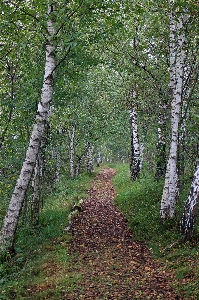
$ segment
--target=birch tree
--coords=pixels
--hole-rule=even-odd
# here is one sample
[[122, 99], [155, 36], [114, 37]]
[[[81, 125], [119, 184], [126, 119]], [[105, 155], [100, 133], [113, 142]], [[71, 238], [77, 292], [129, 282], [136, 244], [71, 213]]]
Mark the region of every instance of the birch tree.
[[7, 250], [14, 253], [14, 243], [21, 210], [22, 208], [27, 189], [34, 169], [38, 154], [41, 142], [45, 129], [46, 122], [47, 122], [50, 105], [52, 98], [54, 79], [54, 71], [56, 66], [55, 51], [55, 42], [54, 38], [56, 33], [55, 26], [55, 7], [54, 3], [49, 1], [48, 4], [47, 37], [46, 46], [46, 51], [45, 70], [42, 89], [41, 98], [38, 105], [35, 124], [34, 124], [29, 144], [24, 162], [18, 179], [13, 193], [11, 198], [8, 210], [4, 220], [0, 236], [0, 244], [1, 250]]
[[184, 51], [185, 35], [184, 29], [185, 13], [175, 12], [172, 6], [173, 1], [170, 1], [171, 8], [170, 17], [170, 78], [171, 100], [171, 140], [169, 156], [167, 164], [165, 180], [161, 202], [160, 216], [163, 220], [174, 217], [175, 213], [175, 206], [178, 196], [178, 180], [177, 161], [178, 139], [178, 134], [180, 114], [182, 99], [183, 77], [183, 71], [185, 59], [185, 49]]
[[131, 94], [132, 100], [130, 112], [130, 116], [131, 136], [131, 152], [130, 171], [131, 179], [134, 180], [136, 180], [139, 175], [141, 169], [140, 150], [138, 134], [137, 114], [137, 110], [135, 101], [137, 94], [133, 89], [132, 94], [132, 96]]
[[186, 241], [187, 240], [190, 240], [193, 235], [194, 229], [194, 225], [196, 214], [196, 210], [197, 204], [199, 200], [199, 161], [198, 159], [196, 170], [194, 174], [194, 177], [192, 182], [190, 191], [188, 197], [184, 206], [184, 210], [181, 221], [181, 232], [184, 236]]

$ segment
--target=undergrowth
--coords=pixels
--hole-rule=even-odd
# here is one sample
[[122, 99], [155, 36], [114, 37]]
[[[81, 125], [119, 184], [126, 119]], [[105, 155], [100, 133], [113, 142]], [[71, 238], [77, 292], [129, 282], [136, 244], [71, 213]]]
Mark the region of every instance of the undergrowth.
[[61, 299], [77, 283], [81, 276], [75, 272], [74, 257], [69, 254], [67, 250], [67, 243], [70, 242], [71, 236], [68, 232], [64, 230], [68, 223], [68, 214], [70, 213], [71, 203], [87, 197], [87, 191], [90, 186], [90, 182], [96, 174], [91, 175], [83, 174], [73, 180], [64, 176], [57, 185], [55, 192], [50, 195], [44, 195], [44, 207], [40, 215], [39, 225], [34, 227], [27, 223], [25, 225], [20, 224], [17, 234], [16, 255], [7, 259], [8, 260], [0, 265], [0, 299], [8, 300], [11, 299], [28, 299], [32, 300], [43, 299]]
[[144, 241], [151, 249], [154, 256], [165, 264], [169, 268], [173, 270], [177, 281], [174, 280], [174, 284], [180, 295], [183, 294], [185, 299], [199, 299], [199, 248], [198, 239], [199, 241], [198, 230], [199, 226], [196, 223], [195, 230], [195, 238], [190, 242], [184, 243], [183, 239], [179, 232], [179, 223], [182, 213], [183, 203], [187, 197], [190, 186], [190, 182], [188, 182], [187, 188], [182, 191], [179, 202], [177, 206], [177, 211], [175, 220], [164, 223], [166, 224], [161, 223], [159, 216], [160, 204], [164, 181], [155, 181], [151, 174], [145, 172], [144, 176], [141, 175], [139, 179], [134, 182], [130, 181], [129, 170], [129, 166], [125, 164], [121, 165], [114, 165], [116, 171], [116, 175], [113, 180], [117, 195], [115, 202], [116, 204], [128, 220], [129, 227], [135, 240]]
[[[17, 232], [16, 255], [0, 265], [0, 299], [8, 300], [11, 299], [23, 300], [28, 299], [32, 300], [43, 299], [66, 299], [66, 295], [76, 286], [81, 278], [81, 274], [78, 273], [78, 266], [73, 262], [78, 260], [68, 253], [67, 246], [71, 239], [71, 235], [63, 229], [67, 226], [71, 202], [87, 197], [87, 191], [95, 175], [82, 174], [77, 179], [72, 180], [64, 176], [57, 185], [55, 192], [49, 195], [44, 195], [44, 207], [41, 213], [39, 225], [35, 227], [31, 227], [28, 223], [21, 225]], [[115, 201], [116, 204], [128, 220], [131, 231], [135, 240], [144, 241], [152, 251], [153, 255], [168, 268], [173, 270], [175, 277], [173, 283], [180, 296], [183, 295], [183, 299], [199, 299], [199, 270], [198, 265], [199, 259], [198, 230], [199, 226], [196, 223], [195, 236], [192, 242], [184, 243], [179, 233], [179, 221], [182, 213], [183, 201], [186, 199], [189, 188], [189, 183], [181, 194], [177, 209], [177, 218], [173, 221], [162, 224], [159, 218], [160, 200], [162, 195], [163, 181], [158, 182], [153, 179], [152, 175], [146, 172], [135, 182], [131, 181], [129, 175], [129, 166], [126, 164], [118, 164], [110, 166], [116, 168], [116, 175], [113, 180], [117, 195]]]

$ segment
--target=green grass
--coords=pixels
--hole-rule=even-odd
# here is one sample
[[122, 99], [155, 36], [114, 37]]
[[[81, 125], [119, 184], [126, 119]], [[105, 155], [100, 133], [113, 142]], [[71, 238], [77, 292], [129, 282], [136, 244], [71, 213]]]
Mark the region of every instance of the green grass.
[[90, 187], [90, 183], [96, 174], [91, 175], [83, 174], [73, 180], [64, 176], [57, 185], [56, 191], [52, 194], [48, 196], [44, 196], [44, 207], [41, 213], [39, 225], [33, 228], [27, 224], [25, 226], [20, 225], [17, 234], [16, 255], [0, 265], [0, 299], [8, 300], [11, 299], [60, 299], [70, 290], [74, 287], [81, 278], [81, 275], [76, 273], [74, 263], [74, 257], [69, 254], [67, 248], [67, 243], [70, 242], [71, 234], [63, 230], [68, 225], [68, 215], [70, 211], [71, 203], [87, 197], [87, 191]]
[[118, 207], [122, 211], [129, 222], [129, 227], [135, 240], [140, 241], [144, 241], [152, 250], [153, 255], [165, 264], [168, 268], [173, 270], [177, 280], [173, 282], [180, 295], [184, 294], [185, 299], [199, 299], [199, 254], [198, 231], [199, 226], [196, 222], [195, 235], [193, 240], [184, 244], [182, 238], [179, 233], [179, 222], [181, 214], [182, 214], [183, 202], [186, 198], [191, 184], [188, 182], [186, 189], [183, 190], [180, 196], [180, 200], [177, 206], [177, 216], [175, 220], [162, 224], [159, 217], [160, 203], [164, 181], [155, 181], [150, 174], [146, 173], [133, 183], [129, 178], [129, 166], [124, 164], [125, 165], [114, 165], [117, 173], [113, 180], [117, 195], [115, 202]]
[[156, 182], [151, 175], [146, 173], [134, 182], [131, 181], [129, 175], [129, 166], [124, 164], [125, 165], [114, 165], [117, 173], [113, 180], [117, 195], [115, 202], [116, 204], [128, 220], [129, 227], [136, 241], [144, 241], [152, 251], [154, 257], [162, 262], [170, 269], [172, 269], [175, 275], [174, 285], [181, 296], [183, 294], [184, 299], [199, 299], [199, 255], [198, 232], [199, 225], [196, 222], [195, 232], [195, 236], [193, 240], [184, 244], [182, 237], [179, 233], [179, 221], [182, 213], [183, 203], [187, 197], [190, 186], [189, 181], [186, 188], [181, 193], [179, 202], [177, 206], [177, 216], [175, 220], [162, 224], [159, 217], [160, 205], [164, 181]]
[[[49, 195], [44, 195], [44, 207], [41, 213], [39, 225], [33, 228], [27, 224], [24, 226], [20, 225], [17, 235], [16, 252], [18, 253], [12, 258], [0, 265], [0, 298], [5, 300], [14, 299], [20, 300], [25, 299], [35, 300], [42, 299], [65, 299], [67, 294], [72, 291], [81, 279], [81, 274], [78, 273], [78, 260], [68, 252], [68, 245], [72, 236], [63, 229], [67, 226], [71, 202], [87, 197], [87, 191], [95, 175], [82, 174], [76, 179], [72, 180], [64, 176], [58, 184], [55, 192]], [[184, 295], [182, 299], [199, 299], [199, 261], [198, 224], [196, 224], [195, 237], [192, 242], [184, 244], [178, 230], [178, 225], [182, 210], [182, 203], [186, 198], [189, 187], [189, 183], [180, 196], [180, 201], [177, 207], [177, 220], [162, 225], [159, 218], [160, 200], [162, 195], [163, 181], [156, 182], [147, 172], [134, 182], [130, 181], [128, 164], [116, 164], [110, 166], [116, 169], [117, 173], [113, 180], [117, 195], [115, 201], [120, 210], [124, 213], [129, 222], [129, 226], [133, 234], [135, 240], [144, 241], [152, 250], [153, 255], [164, 264], [167, 268], [172, 269], [175, 275], [174, 286], [179, 291], [179, 295]]]

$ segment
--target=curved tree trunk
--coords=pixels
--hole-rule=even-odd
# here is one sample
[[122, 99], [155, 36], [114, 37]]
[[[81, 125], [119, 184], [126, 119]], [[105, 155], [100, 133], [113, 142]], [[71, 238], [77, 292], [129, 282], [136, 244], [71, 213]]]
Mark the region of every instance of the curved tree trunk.
[[5, 218], [3, 224], [0, 237], [0, 244], [1, 250], [5, 249], [11, 252], [15, 251], [14, 250], [14, 245], [15, 237], [19, 219], [25, 196], [34, 169], [38, 154], [40, 146], [41, 141], [44, 133], [46, 123], [48, 118], [50, 103], [52, 97], [54, 77], [54, 71], [56, 66], [55, 57], [55, 52], [54, 37], [55, 33], [54, 22], [54, 15], [51, 21], [51, 16], [55, 11], [54, 5], [49, 5], [48, 10], [49, 19], [47, 23], [48, 40], [46, 46], [46, 54], [45, 71], [43, 85], [42, 90], [41, 99], [38, 105], [38, 108], [36, 116], [36, 121], [33, 128], [29, 144], [24, 162], [18, 179], [13, 193], [11, 199], [9, 207]]

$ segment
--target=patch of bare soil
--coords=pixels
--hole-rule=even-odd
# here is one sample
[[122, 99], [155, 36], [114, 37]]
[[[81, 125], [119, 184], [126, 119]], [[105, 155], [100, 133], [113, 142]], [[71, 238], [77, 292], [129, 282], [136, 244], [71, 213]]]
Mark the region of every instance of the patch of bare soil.
[[95, 179], [90, 190], [88, 199], [84, 201], [82, 211], [77, 218], [73, 221], [72, 228], [73, 239], [70, 246], [70, 253], [79, 253], [75, 261], [80, 267], [78, 272], [82, 274], [82, 278], [73, 292], [63, 296], [63, 299], [74, 300], [85, 299], [89, 300], [106, 299], [122, 299], [126, 300], [139, 299], [181, 299], [175, 293], [172, 287], [172, 274], [165, 271], [163, 267], [156, 261], [152, 259], [150, 251], [143, 243], [133, 241], [132, 233], [129, 231], [127, 221], [122, 214], [113, 203], [115, 192], [111, 181], [116, 172], [110, 168], [104, 168]]

